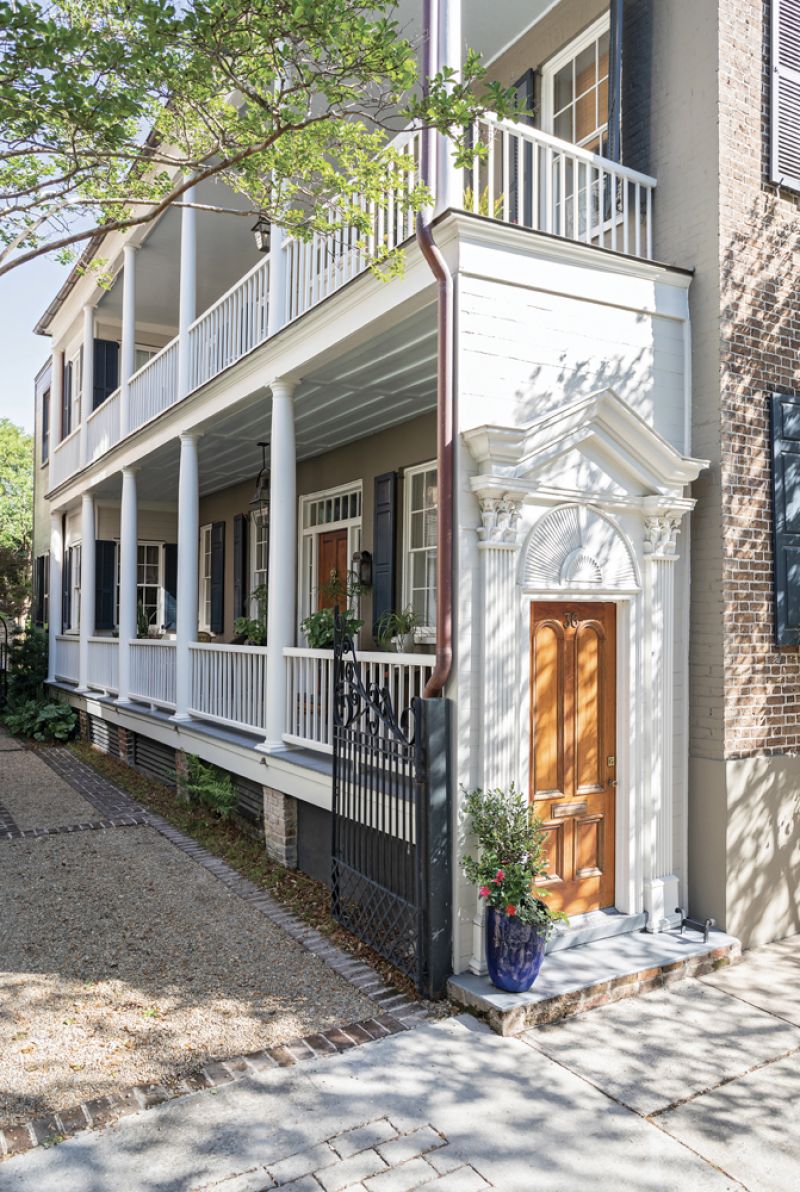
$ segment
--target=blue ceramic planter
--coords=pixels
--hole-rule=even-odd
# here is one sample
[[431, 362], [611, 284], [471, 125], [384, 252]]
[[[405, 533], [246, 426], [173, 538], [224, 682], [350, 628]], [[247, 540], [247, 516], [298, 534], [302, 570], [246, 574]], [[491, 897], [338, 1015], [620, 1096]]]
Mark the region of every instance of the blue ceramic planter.
[[487, 961], [489, 976], [494, 985], [507, 992], [523, 992], [531, 987], [539, 973], [545, 952], [546, 934], [533, 925], [524, 923], [489, 906], [487, 910]]

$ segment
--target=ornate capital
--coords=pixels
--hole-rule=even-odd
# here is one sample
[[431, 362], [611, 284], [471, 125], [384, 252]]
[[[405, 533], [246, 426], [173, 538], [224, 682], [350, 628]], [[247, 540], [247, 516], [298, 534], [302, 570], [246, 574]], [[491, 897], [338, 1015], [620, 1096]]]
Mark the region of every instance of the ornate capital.
[[516, 545], [516, 528], [519, 517], [522, 501], [517, 495], [505, 494], [501, 496], [478, 496], [482, 523], [476, 531], [482, 543], [497, 545]]
[[666, 512], [646, 517], [644, 523], [644, 552], [646, 556], [670, 559], [676, 559], [676, 543], [682, 517], [680, 513]]

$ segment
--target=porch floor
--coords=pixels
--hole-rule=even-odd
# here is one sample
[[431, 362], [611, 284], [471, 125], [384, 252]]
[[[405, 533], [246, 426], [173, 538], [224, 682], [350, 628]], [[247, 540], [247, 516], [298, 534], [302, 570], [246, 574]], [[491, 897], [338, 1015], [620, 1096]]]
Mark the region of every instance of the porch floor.
[[448, 983], [448, 995], [451, 1000], [485, 1017], [493, 1030], [502, 1035], [515, 1035], [530, 1027], [573, 1015], [603, 1004], [648, 991], [673, 981], [711, 971], [739, 960], [741, 951], [739, 940], [720, 931], [711, 931], [707, 945], [701, 932], [686, 930], [653, 934], [642, 931], [603, 939], [546, 954], [540, 973], [531, 989], [523, 993], [505, 993], [494, 986], [488, 976], [464, 973], [451, 977]]

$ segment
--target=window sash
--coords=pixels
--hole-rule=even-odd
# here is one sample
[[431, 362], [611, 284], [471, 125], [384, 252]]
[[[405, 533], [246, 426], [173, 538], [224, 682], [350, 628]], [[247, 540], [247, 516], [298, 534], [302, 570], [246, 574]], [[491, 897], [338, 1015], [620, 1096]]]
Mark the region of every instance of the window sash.
[[435, 461], [404, 470], [404, 484], [403, 607], [411, 605], [417, 614], [420, 623], [418, 631], [422, 636], [428, 637], [435, 633], [436, 615], [436, 570], [437, 548], [436, 535], [438, 500], [438, 479]]
[[212, 528], [210, 524], [201, 527], [199, 561], [200, 572], [198, 621], [200, 629], [206, 632], [210, 632], [211, 616], [211, 534]]

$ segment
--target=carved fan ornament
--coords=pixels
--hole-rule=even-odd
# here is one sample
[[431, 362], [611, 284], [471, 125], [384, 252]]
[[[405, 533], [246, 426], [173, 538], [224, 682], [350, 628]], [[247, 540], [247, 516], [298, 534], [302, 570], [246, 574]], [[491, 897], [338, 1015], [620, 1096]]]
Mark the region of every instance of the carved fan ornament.
[[532, 530], [522, 560], [521, 581], [524, 586], [538, 590], [564, 590], [571, 589], [636, 590], [639, 586], [636, 570], [630, 549], [618, 529], [604, 516], [596, 510], [578, 505], [561, 506], [545, 515]]

